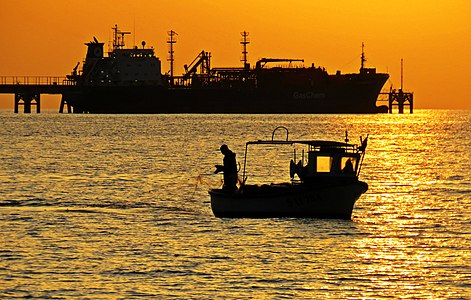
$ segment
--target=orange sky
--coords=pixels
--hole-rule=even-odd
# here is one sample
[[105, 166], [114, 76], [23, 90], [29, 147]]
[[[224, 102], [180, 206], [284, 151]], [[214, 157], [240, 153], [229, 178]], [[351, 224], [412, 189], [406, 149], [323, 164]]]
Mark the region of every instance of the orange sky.
[[[111, 27], [116, 23], [124, 30], [135, 31], [135, 36], [127, 37], [127, 45], [132, 46], [134, 39], [139, 46], [144, 39], [148, 46], [153, 46], [162, 61], [163, 71], [168, 71], [167, 54], [167, 31], [171, 29], [178, 33], [175, 54], [176, 73], [183, 73], [183, 64], [189, 64], [201, 50], [210, 51], [212, 55], [212, 66], [241, 66], [240, 31], [250, 31], [249, 61], [253, 66], [257, 59], [264, 57], [304, 58], [307, 65], [313, 63], [325, 67], [330, 74], [339, 69], [344, 73], [359, 71], [361, 43], [366, 45], [367, 66], [391, 74], [390, 84], [397, 88], [400, 84], [400, 59], [404, 58], [404, 89], [415, 92], [415, 108], [428, 108], [471, 109], [471, 0], [337, 0], [333, 1], [305, 0], [280, 1], [276, 0], [229, 1], [213, 0], [136, 0], [132, 1], [118, 0], [113, 1], [2, 0], [0, 7], [0, 76], [25, 75], [40, 75], [63, 76], [71, 72], [76, 63], [84, 59], [86, 49], [84, 43], [92, 40], [94, 36], [107, 44], [111, 36]], [[0, 96], [0, 108], [13, 108], [13, 96]], [[43, 107], [59, 108], [57, 98], [48, 102], [47, 97]]]

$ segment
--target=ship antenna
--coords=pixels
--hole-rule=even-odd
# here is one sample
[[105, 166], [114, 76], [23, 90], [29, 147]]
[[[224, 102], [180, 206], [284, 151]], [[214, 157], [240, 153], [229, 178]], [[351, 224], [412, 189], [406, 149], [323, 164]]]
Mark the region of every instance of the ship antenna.
[[117, 31], [118, 33], [118, 27], [116, 23], [114, 27], [112, 27], [113, 33], [113, 44], [112, 42], [113, 49], [111, 50], [115, 50], [117, 48], [118, 42], [118, 36]]
[[133, 21], [133, 45], [135, 48], [136, 44], [136, 29], [135, 20], [135, 16], [134, 14]]
[[171, 30], [168, 32], [169, 38], [167, 41], [167, 42], [169, 45], [169, 56], [168, 60], [170, 63], [170, 83], [173, 87], [174, 83], [174, 55], [173, 44], [177, 43], [174, 37], [178, 34], [175, 31]]
[[242, 53], [243, 56], [241, 61], [244, 63], [244, 69], [248, 69], [249, 67], [249, 66], [247, 62], [247, 53], [248, 55], [247, 48], [247, 44], [251, 43], [248, 40], [248, 38], [249, 32], [244, 31], [242, 32], [241, 33], [242, 37], [242, 41], [239, 43], [241, 44], [243, 48]]
[[366, 61], [366, 60], [364, 52], [364, 44], [362, 41], [362, 45], [361, 60], [361, 69], [359, 70], [363, 70], [364, 69], [364, 65]]

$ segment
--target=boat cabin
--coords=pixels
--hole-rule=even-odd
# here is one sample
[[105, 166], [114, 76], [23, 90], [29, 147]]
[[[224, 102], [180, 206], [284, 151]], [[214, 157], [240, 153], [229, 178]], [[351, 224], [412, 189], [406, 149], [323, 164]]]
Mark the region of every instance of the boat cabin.
[[294, 155], [294, 160], [291, 160], [290, 165], [290, 175], [292, 180], [295, 180], [295, 174], [302, 181], [307, 182], [321, 178], [331, 178], [337, 176], [346, 178], [351, 177], [356, 177], [358, 173], [361, 154], [355, 146], [345, 143], [326, 141], [307, 141], [298, 143], [307, 145], [307, 155], [303, 152], [301, 159], [296, 164], [296, 152]]

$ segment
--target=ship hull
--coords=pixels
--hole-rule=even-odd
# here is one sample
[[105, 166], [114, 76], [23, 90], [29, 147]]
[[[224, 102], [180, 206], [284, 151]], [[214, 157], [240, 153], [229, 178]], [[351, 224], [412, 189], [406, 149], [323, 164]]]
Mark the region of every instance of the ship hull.
[[385, 74], [373, 74], [369, 75], [355, 74], [329, 75], [328, 80], [321, 85], [289, 87], [280, 87], [276, 85], [260, 87], [249, 86], [229, 87], [208, 86], [204, 87], [173, 87], [135, 85], [137, 86], [82, 86], [78, 97], [73, 97], [72, 105], [75, 113], [271, 113], [275, 114], [286, 113], [373, 113], [384, 112], [376, 104], [377, 96], [389, 76]]

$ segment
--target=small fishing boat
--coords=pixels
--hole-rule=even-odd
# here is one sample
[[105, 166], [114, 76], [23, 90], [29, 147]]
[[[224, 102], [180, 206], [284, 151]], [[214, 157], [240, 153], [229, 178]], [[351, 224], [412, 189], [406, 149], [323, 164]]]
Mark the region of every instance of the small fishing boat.
[[[279, 126], [273, 131], [271, 140], [250, 141], [246, 143], [241, 186], [235, 191], [227, 191], [223, 189], [213, 189], [209, 191], [212, 211], [216, 217], [241, 218], [294, 217], [307, 218], [329, 218], [350, 219], [354, 205], [360, 196], [368, 190], [368, 184], [358, 179], [365, 153], [368, 136], [364, 139], [360, 138], [360, 145], [350, 144], [346, 133], [345, 142], [318, 140], [289, 140], [289, 133], [287, 127]], [[247, 184], [248, 177], [246, 171], [249, 146], [292, 146], [299, 145], [303, 148], [300, 159], [297, 155], [296, 147], [294, 147], [293, 156], [289, 164], [290, 182], [261, 184]], [[286, 130], [286, 140], [275, 140], [275, 133], [279, 130]]]

